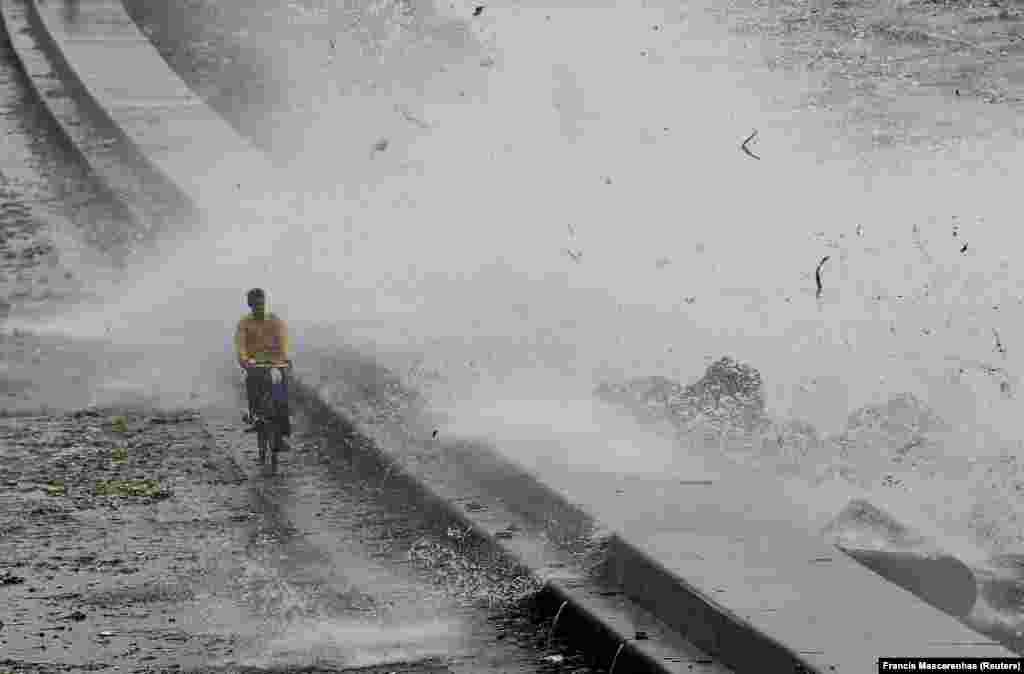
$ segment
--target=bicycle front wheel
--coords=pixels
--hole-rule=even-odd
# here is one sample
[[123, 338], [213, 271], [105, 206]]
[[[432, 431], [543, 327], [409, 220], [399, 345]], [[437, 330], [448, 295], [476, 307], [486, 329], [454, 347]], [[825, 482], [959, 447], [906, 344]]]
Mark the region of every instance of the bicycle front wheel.
[[272, 452], [275, 456], [281, 450], [283, 437], [281, 424], [275, 421], [271, 423], [268, 435], [269, 444]]
[[257, 430], [258, 454], [258, 459], [261, 464], [265, 463], [267, 456], [268, 444], [268, 440], [265, 422], [259, 422]]

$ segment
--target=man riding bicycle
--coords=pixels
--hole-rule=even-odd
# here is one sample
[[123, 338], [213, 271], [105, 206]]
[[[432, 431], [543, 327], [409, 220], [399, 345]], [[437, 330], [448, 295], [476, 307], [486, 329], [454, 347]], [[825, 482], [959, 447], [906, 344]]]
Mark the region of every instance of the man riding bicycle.
[[[256, 367], [260, 363], [271, 363], [276, 367], [290, 368], [291, 362], [288, 357], [289, 341], [285, 323], [273, 313], [266, 311], [266, 294], [261, 288], [254, 288], [247, 293], [247, 303], [251, 311], [239, 321], [236, 332], [235, 342], [239, 366], [246, 372], [246, 388], [250, 421], [256, 411], [261, 387], [269, 384], [270, 373], [266, 368]], [[280, 419], [283, 436], [290, 436], [291, 428], [288, 398], [287, 378], [282, 371], [282, 384], [284, 388], [284, 400], [281, 407], [284, 417]]]

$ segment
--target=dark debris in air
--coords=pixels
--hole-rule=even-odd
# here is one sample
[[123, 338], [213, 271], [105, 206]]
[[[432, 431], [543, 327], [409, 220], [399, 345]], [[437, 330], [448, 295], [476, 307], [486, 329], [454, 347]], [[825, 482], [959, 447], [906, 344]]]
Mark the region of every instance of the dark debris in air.
[[762, 159], [756, 155], [749, 149], [748, 145], [757, 135], [757, 131], [756, 129], [741, 143], [740, 147], [743, 152], [754, 159], [758, 160]]
[[412, 114], [408, 109], [400, 105], [396, 105], [394, 109], [407, 121], [421, 128], [426, 129], [430, 129], [430, 124]]
[[389, 145], [388, 139], [382, 138], [375, 143], [372, 148], [371, 155], [372, 159], [377, 153], [386, 151]]
[[995, 339], [995, 350], [1002, 355], [1003, 358], [1006, 358], [1007, 351], [1005, 346], [1001, 341], [999, 334], [997, 330], [993, 328], [992, 332], [993, 332]]
[[821, 275], [822, 266], [830, 259], [830, 256], [824, 256], [818, 265], [815, 271], [816, 289], [816, 298], [820, 300], [823, 290]]
[[474, 8], [473, 12], [473, 16], [475, 17], [479, 17], [482, 13], [484, 9], [484, 6], [480, 5], [479, 5]]
[[1011, 376], [1007, 370], [982, 362], [966, 362], [961, 366], [956, 369], [956, 381], [969, 370], [976, 370], [999, 380], [999, 391], [1005, 396], [1013, 398], [1011, 382]]

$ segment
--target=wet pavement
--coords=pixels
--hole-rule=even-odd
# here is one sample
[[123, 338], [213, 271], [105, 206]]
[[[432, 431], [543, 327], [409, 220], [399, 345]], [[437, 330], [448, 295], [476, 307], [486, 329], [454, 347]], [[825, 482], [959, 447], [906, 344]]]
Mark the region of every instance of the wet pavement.
[[[546, 652], [546, 624], [530, 615], [530, 597], [537, 584], [501, 563], [486, 565], [452, 538], [423, 529], [411, 504], [391, 511], [380, 507], [380, 488], [355, 478], [305, 422], [275, 476], [260, 475], [253, 462], [252, 437], [228, 422], [223, 409], [164, 411], [124, 408], [35, 417], [12, 417], [0, 422], [0, 560], [0, 590], [4, 595], [0, 643], [5, 671], [15, 672], [121, 668], [136, 671], [290, 671], [317, 666], [375, 671], [472, 672], [589, 671], [579, 653], [559, 652], [557, 639]], [[543, 660], [557, 654], [561, 663]]]
[[0, 317], [11, 303], [24, 308], [77, 298], [104, 269], [122, 261], [134, 242], [134, 231], [129, 214], [83, 164], [34, 95], [18, 63], [5, 33], [0, 40]]
[[[279, 159], [294, 158], [303, 125], [317, 122], [322, 114], [321, 105], [335, 96], [374, 91], [374, 81], [395, 78], [395, 63], [402, 63], [400, 81], [414, 90], [441, 82], [453, 101], [466, 94], [458, 92], [482, 81], [483, 74], [464, 62], [480, 49], [464, 25], [427, 4], [403, 2], [351, 3], [343, 7], [299, 0], [259, 8], [200, 0], [178, 0], [158, 4], [130, 0], [124, 3], [126, 9], [175, 72], [247, 140]], [[387, 112], [414, 128], [428, 124], [409, 110], [400, 109]], [[297, 79], [291, 69], [298, 64], [305, 76]]]
[[[140, 393], [110, 385], [133, 359], [96, 343], [49, 340], [24, 333], [2, 332], [0, 381], [13, 394], [5, 408], [27, 410], [0, 420], [0, 668], [11, 673], [96, 670], [266, 672], [324, 671], [413, 672], [591, 672], [584, 655], [547, 636], [551, 613], [538, 609], [537, 583], [516, 566], [468, 542], [459, 531], [438, 530], [399, 483], [363, 472], [346, 449], [338, 446], [310, 420], [298, 418], [292, 451], [282, 455], [276, 474], [264, 474], [255, 464], [255, 438], [243, 432], [235, 407], [204, 402], [200, 407], [155, 406]], [[120, 402], [102, 407], [82, 407], [104, 390]], [[80, 367], [73, 387], [62, 380], [75, 363]], [[26, 411], [44, 404], [77, 412]]]
[[[138, 665], [167, 663], [183, 659], [202, 664], [206, 653], [223, 654], [225, 640], [214, 634], [193, 638], [194, 625], [187, 606], [208, 589], [201, 576], [193, 572], [210, 556], [205, 544], [232, 526], [231, 520], [217, 521], [215, 508], [228, 508], [231, 496], [222, 486], [242, 479], [228, 464], [213, 465], [208, 453], [195, 443], [197, 428], [188, 417], [133, 417], [119, 434], [113, 415], [84, 415], [52, 418], [8, 419], [3, 426], [4, 483], [3, 502], [5, 575], [12, 581], [6, 588], [3, 645], [7, 669], [36, 664], [96, 667], [127, 656]], [[203, 517], [189, 491], [201, 489], [210, 493], [202, 504], [214, 517]]]

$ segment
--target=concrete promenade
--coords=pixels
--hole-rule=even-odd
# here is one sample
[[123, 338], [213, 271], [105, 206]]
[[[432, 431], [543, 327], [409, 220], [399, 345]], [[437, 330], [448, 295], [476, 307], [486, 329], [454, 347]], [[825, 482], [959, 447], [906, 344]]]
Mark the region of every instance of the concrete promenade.
[[[701, 470], [662, 477], [626, 476], [553, 468], [492, 482], [495, 498], [542, 521], [552, 507], [603, 524], [615, 532], [609, 550], [612, 579], [625, 594], [705, 652], [738, 671], [775, 672], [800, 670], [857, 673], [874, 670], [879, 656], [1012, 656], [1008, 651], [856, 563], [809, 532], [804, 515], [780, 493], [773, 494], [761, 478], [710, 455], [700, 457]], [[128, 17], [119, 0], [83, 0], [68, 3], [28, 0], [26, 7], [32, 29], [66, 63], [65, 76], [75, 78], [93, 102], [124, 134], [135, 151], [209, 219], [218, 215], [225, 192], [256, 204], [267, 198], [276, 170], [182, 83]], [[433, 449], [408, 443], [404, 441], [378, 447], [483, 534], [493, 536], [500, 528], [493, 515], [470, 512], [457, 503], [458, 494], [445, 492], [436, 469], [421, 459]], [[622, 642], [658, 661], [664, 671], [691, 671], [695, 660], [680, 664], [634, 636], [610, 606], [594, 606], [592, 598], [573, 595], [573, 582], [562, 582], [567, 600], [604, 621]], [[513, 537], [496, 543], [536, 567], [544, 557]], [[337, 403], [304, 386], [326, 408], [337, 409]], [[2, 0], [9, 21], [11, 3], [22, 0]], [[552, 582], [559, 583], [557, 571], [547, 570]]]

